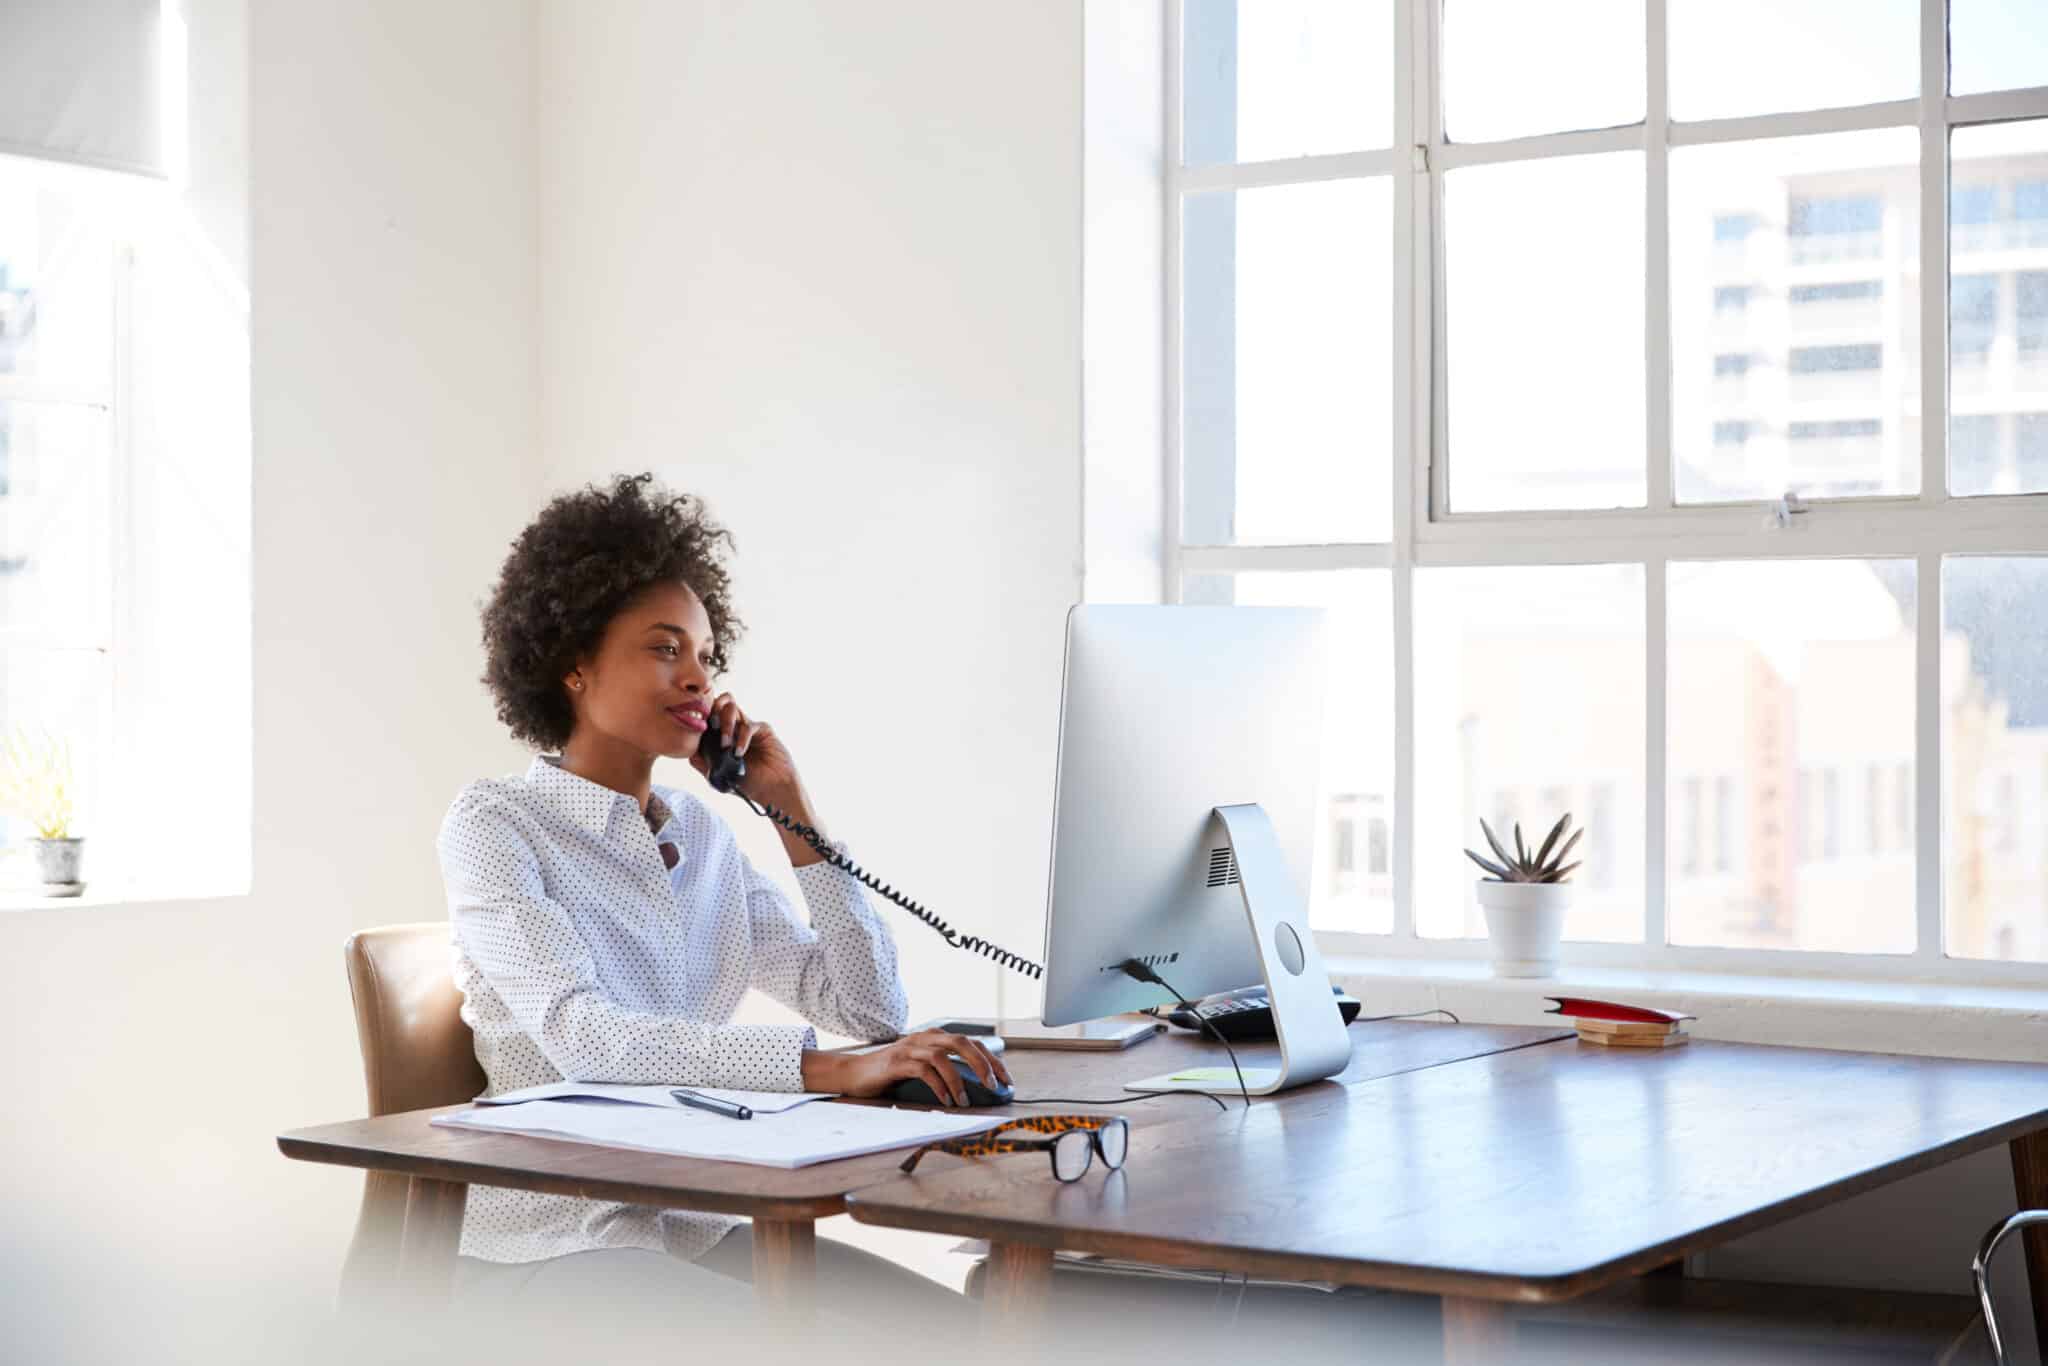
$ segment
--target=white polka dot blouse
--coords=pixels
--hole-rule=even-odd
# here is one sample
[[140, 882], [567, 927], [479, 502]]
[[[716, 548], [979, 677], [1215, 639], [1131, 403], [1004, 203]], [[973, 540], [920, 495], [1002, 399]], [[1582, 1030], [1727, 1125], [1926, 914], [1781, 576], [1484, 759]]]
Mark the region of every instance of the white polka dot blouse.
[[[457, 796], [442, 825], [437, 844], [449, 903], [455, 978], [491, 1095], [560, 1079], [800, 1091], [800, 1053], [817, 1042], [810, 1027], [729, 1023], [745, 991], [754, 987], [832, 1032], [867, 1040], [895, 1037], [908, 1020], [892, 937], [852, 877], [821, 862], [795, 870], [811, 919], [806, 925], [777, 886], [754, 870], [721, 817], [688, 792], [656, 785], [644, 814], [632, 797], [574, 775], [544, 754], [522, 775], [471, 783]], [[459, 1252], [493, 1262], [524, 1262], [598, 1248], [634, 1247], [695, 1259], [740, 1221], [733, 1218], [472, 1185], [469, 1192]]]

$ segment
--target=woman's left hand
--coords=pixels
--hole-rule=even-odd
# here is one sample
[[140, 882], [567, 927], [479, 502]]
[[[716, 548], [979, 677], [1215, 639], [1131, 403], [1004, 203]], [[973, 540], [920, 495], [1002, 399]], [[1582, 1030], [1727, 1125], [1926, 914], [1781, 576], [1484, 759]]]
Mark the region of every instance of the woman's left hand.
[[[769, 724], [748, 719], [729, 693], [721, 693], [710, 705], [707, 715], [708, 724], [720, 732], [726, 747], [746, 759], [747, 775], [738, 785], [738, 791], [753, 799], [792, 812], [803, 809], [802, 786], [791, 755]], [[709, 764], [702, 748], [689, 761], [698, 772], [708, 777]]]

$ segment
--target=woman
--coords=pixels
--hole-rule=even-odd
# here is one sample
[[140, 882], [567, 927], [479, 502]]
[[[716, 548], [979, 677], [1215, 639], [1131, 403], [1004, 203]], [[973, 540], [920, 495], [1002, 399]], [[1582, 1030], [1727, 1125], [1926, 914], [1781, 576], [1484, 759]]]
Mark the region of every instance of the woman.
[[[515, 541], [482, 616], [487, 685], [504, 725], [539, 753], [525, 774], [471, 783], [456, 797], [438, 836], [465, 1019], [493, 1094], [562, 1079], [878, 1095], [902, 1078], [921, 1078], [956, 1104], [967, 1098], [947, 1054], [963, 1057], [986, 1082], [1008, 1081], [1002, 1063], [971, 1039], [934, 1030], [898, 1039], [908, 1014], [892, 937], [857, 883], [792, 834], [781, 835], [809, 912], [808, 924], [744, 856], [724, 821], [693, 794], [651, 780], [657, 758], [687, 759], [702, 775], [701, 738], [712, 725], [748, 762], [743, 792], [822, 830], [787, 745], [714, 684], [740, 631], [722, 555], [732, 541], [692, 497], [669, 495], [646, 473], [556, 498]], [[473, 1185], [461, 1235], [458, 1284], [465, 1298], [525, 1301], [538, 1284], [618, 1278], [689, 1278], [693, 1270], [746, 1280], [752, 1272], [747, 1225], [732, 1218]], [[850, 1247], [819, 1241], [819, 1291], [855, 1304], [936, 1291], [931, 1282]], [[820, 1052], [811, 1027], [729, 1023], [750, 986], [836, 1033], [893, 1044], [861, 1055]]]

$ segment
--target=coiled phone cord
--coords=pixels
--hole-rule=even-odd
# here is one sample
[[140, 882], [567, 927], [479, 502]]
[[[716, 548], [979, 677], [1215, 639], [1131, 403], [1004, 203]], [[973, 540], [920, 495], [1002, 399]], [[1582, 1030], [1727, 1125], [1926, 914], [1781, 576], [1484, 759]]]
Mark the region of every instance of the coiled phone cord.
[[982, 956], [1033, 979], [1043, 977], [1043, 966], [1003, 949], [982, 937], [961, 934], [941, 918], [866, 872], [825, 841], [815, 829], [794, 819], [773, 806], [758, 802], [733, 787], [732, 794], [739, 797], [750, 809], [801, 838], [829, 864], [851, 875], [864, 885], [901, 907], [939, 933], [950, 945]]

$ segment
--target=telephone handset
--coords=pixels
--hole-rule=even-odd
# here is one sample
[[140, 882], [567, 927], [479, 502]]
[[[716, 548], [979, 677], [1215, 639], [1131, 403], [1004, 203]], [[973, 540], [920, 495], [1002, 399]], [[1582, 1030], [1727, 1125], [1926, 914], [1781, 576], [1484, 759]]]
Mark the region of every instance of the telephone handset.
[[757, 802], [737, 788], [746, 775], [745, 757], [727, 749], [715, 717], [700, 738], [699, 751], [707, 763], [709, 784], [717, 791], [737, 796], [755, 813], [768, 818], [803, 839], [823, 860], [855, 877], [859, 882], [913, 914], [941, 935], [951, 945], [985, 957], [1034, 979], [1042, 977], [1043, 966], [1007, 951], [977, 936], [961, 935], [935, 914], [871, 876], [822, 839], [816, 830], [792, 818], [771, 805]]
[[736, 794], [736, 785], [746, 777], [746, 767], [744, 756], [725, 747], [721, 730], [715, 717], [707, 716], [708, 728], [700, 737], [699, 752], [705, 757], [708, 767], [708, 780], [713, 789], [722, 793]]

